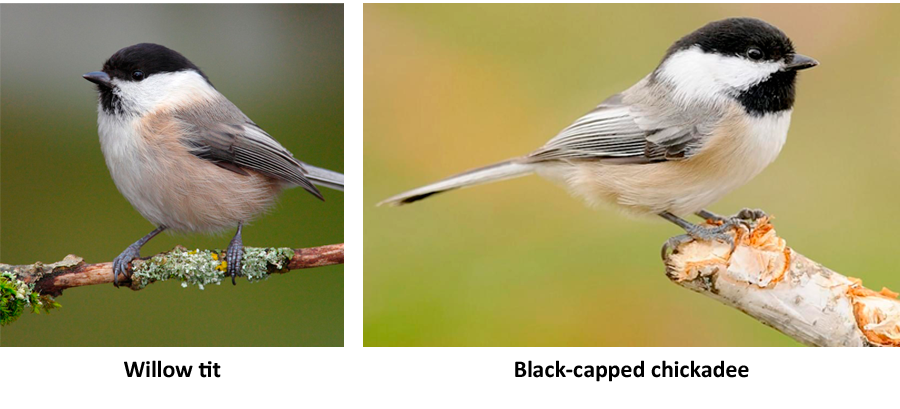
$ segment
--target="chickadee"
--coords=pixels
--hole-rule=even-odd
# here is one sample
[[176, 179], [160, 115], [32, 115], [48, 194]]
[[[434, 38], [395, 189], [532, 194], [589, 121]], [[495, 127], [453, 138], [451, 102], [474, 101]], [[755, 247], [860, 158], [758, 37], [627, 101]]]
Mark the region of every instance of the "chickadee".
[[[786, 140], [795, 96], [795, 79], [798, 71], [816, 66], [818, 62], [812, 58], [796, 53], [790, 39], [779, 29], [761, 20], [749, 18], [732, 18], [710, 23], [673, 43], [655, 70], [624, 92], [611, 96], [538, 149], [526, 155], [462, 173], [429, 185], [391, 197], [379, 204], [404, 205], [446, 191], [535, 173], [562, 184], [591, 204], [613, 203], [631, 213], [659, 215], [683, 228], [687, 232], [663, 245], [663, 258], [668, 247], [693, 238], [723, 240], [735, 245], [725, 231], [743, 219], [761, 216], [763, 212], [743, 210], [734, 218], [723, 218], [703, 209], [734, 189], [749, 181], [775, 160]], [[692, 214], [724, 222], [721, 226], [707, 229], [690, 223], [678, 216]]]
[[106, 61], [101, 71], [87, 73], [82, 76], [97, 85], [99, 96], [99, 133], [101, 148], [111, 175], [118, 189], [142, 216], [159, 227], [129, 246], [113, 261], [114, 283], [118, 287], [118, 274], [128, 275], [130, 261], [139, 257], [140, 248], [163, 230], [182, 232], [213, 232], [236, 226], [237, 231], [226, 252], [227, 272], [233, 278], [241, 273], [243, 246], [241, 235], [242, 224], [268, 209], [282, 189], [299, 185], [318, 198], [324, 200], [315, 184], [343, 192], [344, 178], [342, 174], [300, 162], [288, 151], [218, 91], [199, 68], [179, 53], [158, 44], [143, 43], [120, 49]]

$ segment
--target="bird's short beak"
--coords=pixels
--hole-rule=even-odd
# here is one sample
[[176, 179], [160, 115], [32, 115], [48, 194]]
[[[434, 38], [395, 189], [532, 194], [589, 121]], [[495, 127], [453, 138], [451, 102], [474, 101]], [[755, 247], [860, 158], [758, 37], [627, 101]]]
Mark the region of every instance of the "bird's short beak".
[[814, 67], [820, 64], [816, 60], [810, 57], [800, 54], [794, 53], [792, 59], [785, 67], [786, 70], [792, 70], [796, 71]]
[[83, 78], [94, 83], [108, 88], [112, 87], [110, 78], [108, 74], [99, 70], [94, 72], [90, 72], [83, 75]]

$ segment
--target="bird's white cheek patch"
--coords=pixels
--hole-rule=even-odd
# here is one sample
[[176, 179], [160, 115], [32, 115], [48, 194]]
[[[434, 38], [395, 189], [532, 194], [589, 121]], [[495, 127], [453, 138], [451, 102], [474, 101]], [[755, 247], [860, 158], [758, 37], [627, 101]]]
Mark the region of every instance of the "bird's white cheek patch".
[[724, 96], [749, 89], [750, 87], [766, 80], [774, 73], [781, 69], [782, 64], [777, 62], [755, 62], [736, 56], [727, 56], [705, 52], [695, 47], [677, 52], [670, 56], [659, 70], [658, 74], [661, 79], [673, 85], [677, 94], [683, 99], [689, 101], [703, 101], [712, 102]]
[[179, 106], [205, 99], [215, 99], [218, 93], [201, 75], [196, 72], [190, 70], [168, 73], [159, 73], [151, 75], [142, 81], [116, 81], [117, 93], [121, 100], [125, 109], [141, 115], [157, 110]]

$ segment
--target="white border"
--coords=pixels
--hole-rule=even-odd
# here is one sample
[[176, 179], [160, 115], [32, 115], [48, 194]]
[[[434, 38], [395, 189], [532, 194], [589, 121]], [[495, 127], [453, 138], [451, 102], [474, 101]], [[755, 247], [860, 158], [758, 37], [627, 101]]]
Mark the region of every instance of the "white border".
[[363, 211], [363, 162], [364, 158], [363, 145], [363, 26], [363, 8], [360, 2], [344, 4], [344, 62], [345, 66], [344, 105], [344, 126], [345, 156], [344, 169], [348, 187], [345, 191], [344, 232], [345, 244], [344, 309], [344, 347], [363, 347]]
[[[784, 348], [762, 349], [614, 348], [592, 349], [570, 348], [363, 348], [363, 214], [363, 6], [360, 1], [345, 4], [345, 168], [348, 185], [345, 203], [345, 348], [34, 348], [0, 349], [2, 406], [34, 405], [157, 407], [161, 404], [240, 407], [300, 406], [485, 407], [633, 406], [638, 407], [742, 407], [767, 403], [775, 408], [795, 405], [832, 407], [866, 405], [895, 407], [898, 401], [895, 390], [900, 357], [896, 351]], [[513, 377], [515, 360], [551, 363], [605, 365], [646, 361], [648, 365], [665, 359], [713, 364], [722, 361], [750, 366], [749, 379], [624, 379], [597, 382], [587, 379], [522, 379]], [[222, 364], [222, 378], [125, 378], [124, 360], [161, 360], [167, 364], [191, 364], [212, 361]]]

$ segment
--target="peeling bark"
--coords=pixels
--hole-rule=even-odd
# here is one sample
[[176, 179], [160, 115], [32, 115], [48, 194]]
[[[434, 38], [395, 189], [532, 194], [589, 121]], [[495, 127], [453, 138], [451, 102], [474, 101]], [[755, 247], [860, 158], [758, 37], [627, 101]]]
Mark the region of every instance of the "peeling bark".
[[673, 282], [738, 309], [804, 344], [812, 346], [900, 346], [900, 302], [897, 298], [898, 294], [885, 288], [878, 292], [863, 287], [861, 280], [841, 275], [803, 256], [787, 246], [785, 240], [779, 237], [766, 217], [756, 221], [755, 227], [749, 233], [745, 227], [736, 228], [732, 233], [737, 245], [733, 251], [728, 243], [693, 240], [680, 246], [666, 260], [666, 274]]

